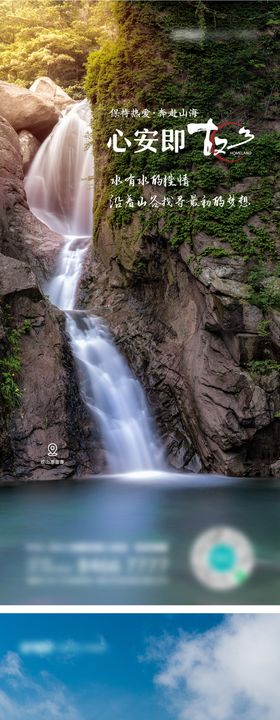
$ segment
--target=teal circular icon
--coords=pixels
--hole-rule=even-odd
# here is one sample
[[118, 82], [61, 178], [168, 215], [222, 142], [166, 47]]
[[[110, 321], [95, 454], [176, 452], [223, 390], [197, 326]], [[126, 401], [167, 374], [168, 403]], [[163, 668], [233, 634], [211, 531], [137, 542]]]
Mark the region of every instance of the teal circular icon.
[[214, 590], [230, 590], [244, 583], [250, 576], [253, 571], [255, 564], [255, 559], [254, 550], [248, 538], [241, 532], [235, 528], [224, 526], [217, 526], [208, 529], [198, 536], [191, 547], [190, 558], [191, 569], [198, 580], [203, 584]]
[[208, 560], [210, 567], [214, 570], [218, 572], [227, 572], [235, 566], [236, 562], [236, 554], [234, 549], [231, 545], [224, 543], [220, 543], [213, 546], [210, 550], [208, 556]]

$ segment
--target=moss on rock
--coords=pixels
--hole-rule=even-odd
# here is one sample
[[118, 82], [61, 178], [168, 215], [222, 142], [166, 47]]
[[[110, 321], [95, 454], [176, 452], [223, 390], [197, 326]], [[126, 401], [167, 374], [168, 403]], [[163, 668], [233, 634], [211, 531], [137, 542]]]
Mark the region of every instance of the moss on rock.
[[[159, 235], [175, 247], [187, 242], [191, 245], [196, 234], [203, 231], [211, 238], [221, 240], [226, 254], [232, 252], [246, 259], [250, 272], [252, 260], [268, 262], [271, 275], [274, 263], [279, 257], [277, 234], [279, 227], [279, 214], [274, 199], [279, 179], [279, 171], [276, 162], [280, 144], [276, 131], [278, 94], [277, 90], [278, 4], [227, 2], [180, 2], [140, 0], [112, 0], [111, 7], [118, 30], [115, 39], [89, 55], [85, 90], [93, 105], [93, 133], [96, 164], [95, 223], [96, 243], [100, 240], [101, 220], [104, 231], [104, 218], [119, 253], [121, 232], [128, 237], [131, 245], [129, 255], [133, 255], [133, 242], [138, 256], [139, 235]], [[226, 165], [213, 156], [205, 157], [202, 151], [203, 137], [201, 133], [187, 137], [187, 148], [177, 153], [136, 153], [129, 147], [122, 153], [109, 152], [106, 143], [118, 126], [127, 138], [147, 126], [150, 130], [183, 129], [189, 121], [184, 117], [157, 117], [159, 108], [187, 108], [197, 108], [199, 121], [212, 117], [216, 125], [226, 119], [241, 122], [256, 134], [249, 153], [239, 162]], [[155, 210], [148, 207], [134, 209], [125, 204], [108, 210], [109, 198], [120, 194], [120, 186], [111, 184], [111, 179], [118, 175], [123, 178], [170, 174], [176, 179], [184, 172], [189, 178], [189, 194], [227, 197], [236, 191], [249, 197], [249, 206], [221, 207], [191, 207], [189, 203], [182, 209], [167, 207]], [[113, 107], [144, 110], [148, 108], [156, 113], [148, 119], [140, 116], [114, 118], [110, 113]], [[173, 33], [177, 28], [195, 28], [202, 32], [201, 42], [175, 41]], [[147, 191], [137, 184], [129, 189], [129, 193], [135, 203]], [[134, 230], [138, 222], [139, 231], [131, 233], [124, 228], [133, 222]], [[182, 191], [176, 186], [171, 192], [176, 198]]]

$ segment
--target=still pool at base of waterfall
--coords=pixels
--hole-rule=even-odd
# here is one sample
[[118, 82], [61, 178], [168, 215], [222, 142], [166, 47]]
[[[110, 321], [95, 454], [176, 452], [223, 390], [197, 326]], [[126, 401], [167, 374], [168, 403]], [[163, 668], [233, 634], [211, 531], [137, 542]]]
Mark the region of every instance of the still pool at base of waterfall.
[[146, 472], [112, 476], [94, 476], [70, 481], [3, 487], [0, 492], [0, 564], [1, 570], [0, 603], [5, 604], [19, 602], [25, 604], [256, 604], [280, 603], [280, 547], [279, 528], [280, 498], [278, 482], [205, 476]]

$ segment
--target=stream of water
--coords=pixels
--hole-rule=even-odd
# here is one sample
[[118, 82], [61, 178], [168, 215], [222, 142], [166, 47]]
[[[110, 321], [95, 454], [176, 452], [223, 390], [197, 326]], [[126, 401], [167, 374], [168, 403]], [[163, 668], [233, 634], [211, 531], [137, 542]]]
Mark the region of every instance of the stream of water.
[[143, 390], [119, 352], [103, 321], [75, 308], [78, 288], [86, 255], [90, 247], [92, 234], [93, 180], [94, 171], [90, 135], [90, 110], [86, 100], [74, 105], [62, 118], [42, 145], [35, 157], [26, 180], [26, 192], [29, 205], [33, 213], [50, 228], [64, 237], [64, 241], [53, 277], [46, 283], [44, 289], [52, 302], [66, 313], [66, 328], [70, 338], [72, 352], [76, 362], [80, 381], [80, 391], [91, 418], [98, 423], [107, 459], [108, 468], [112, 473], [160, 469], [163, 465], [163, 453], [152, 424]]

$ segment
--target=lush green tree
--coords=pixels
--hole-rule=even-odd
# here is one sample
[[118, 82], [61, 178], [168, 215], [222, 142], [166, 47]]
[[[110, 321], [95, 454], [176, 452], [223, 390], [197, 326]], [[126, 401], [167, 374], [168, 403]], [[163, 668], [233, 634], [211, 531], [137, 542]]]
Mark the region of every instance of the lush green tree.
[[89, 51], [96, 49], [104, 35], [112, 33], [112, 23], [108, 4], [98, 0], [39, 0], [23, 0], [19, 3], [15, 0], [0, 0], [0, 24], [1, 28], [0, 49], [0, 79], [28, 87], [38, 76], [47, 75], [60, 85], [77, 97], [82, 91], [82, 85], [85, 69], [85, 64]]

